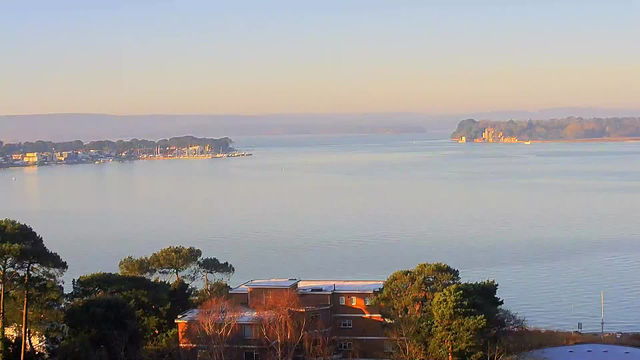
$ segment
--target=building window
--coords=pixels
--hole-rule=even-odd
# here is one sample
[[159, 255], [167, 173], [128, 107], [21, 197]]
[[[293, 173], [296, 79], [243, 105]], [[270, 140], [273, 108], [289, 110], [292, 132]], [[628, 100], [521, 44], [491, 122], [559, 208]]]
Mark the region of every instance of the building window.
[[339, 342], [338, 345], [338, 350], [346, 351], [351, 350], [353, 349], [353, 345], [352, 342], [348, 342], [347, 341], [343, 342]]
[[348, 319], [342, 319], [344, 320], [340, 320], [340, 327], [343, 328], [352, 328], [352, 320]]
[[346, 297], [342, 296], [339, 299], [339, 304], [341, 305], [345, 305], [345, 298]]
[[244, 354], [244, 360], [260, 360], [260, 355], [258, 352], [254, 351], [245, 351]]
[[372, 305], [371, 304], [371, 299], [370, 297], [366, 297], [364, 301], [365, 301], [365, 305], [368, 306]]
[[253, 339], [254, 337], [253, 330], [252, 326], [248, 325], [243, 325], [243, 338], [246, 339]]
[[350, 300], [350, 302], [352, 306], [356, 306], [357, 302], [357, 298], [355, 297], [351, 297]]

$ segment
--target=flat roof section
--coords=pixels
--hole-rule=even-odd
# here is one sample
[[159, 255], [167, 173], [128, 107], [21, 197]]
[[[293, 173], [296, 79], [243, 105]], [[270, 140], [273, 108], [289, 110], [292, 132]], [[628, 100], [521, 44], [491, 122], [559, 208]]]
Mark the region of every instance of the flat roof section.
[[297, 284], [301, 280], [297, 279], [255, 279], [244, 283], [231, 290], [230, 289], [230, 293], [247, 293], [249, 288], [290, 288]]
[[247, 293], [249, 288], [289, 288], [297, 284], [299, 293], [372, 293], [381, 289], [384, 282], [381, 280], [309, 280], [287, 279], [267, 279], [265, 280], [251, 280], [232, 289], [229, 293]]
[[[257, 311], [252, 309], [246, 309], [237, 314], [236, 322], [239, 324], [248, 324], [255, 323], [259, 319], [257, 316]], [[186, 311], [179, 315], [175, 321], [176, 323], [185, 322], [194, 322], [198, 320], [199, 309], [191, 309]]]
[[264, 280], [252, 280], [244, 285], [250, 288], [290, 288], [296, 284], [301, 280], [295, 279], [268, 279]]
[[383, 285], [383, 281], [375, 280], [369, 280], [365, 281], [359, 280], [301, 280], [298, 284], [298, 291], [302, 293], [324, 292], [347, 293], [373, 293], [373, 292], [381, 289]]
[[640, 359], [640, 349], [631, 347], [601, 344], [576, 344], [578, 345], [565, 346], [542, 349], [522, 354], [517, 357], [518, 360], [631, 360]]

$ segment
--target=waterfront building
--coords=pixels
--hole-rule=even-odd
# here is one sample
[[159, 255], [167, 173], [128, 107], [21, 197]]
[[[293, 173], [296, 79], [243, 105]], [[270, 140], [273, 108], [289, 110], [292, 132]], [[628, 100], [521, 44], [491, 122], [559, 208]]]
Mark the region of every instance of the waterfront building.
[[23, 162], [27, 163], [28, 164], [38, 164], [43, 162], [44, 161], [44, 157], [41, 153], [35, 152], [29, 152], [31, 153], [26, 153], [23, 158]]
[[68, 162], [70, 161], [74, 161], [78, 159], [78, 153], [74, 151], [66, 151], [58, 154], [60, 155], [58, 156], [57, 157], [58, 161]]
[[185, 149], [186, 151], [187, 156], [199, 156], [204, 154], [204, 150], [202, 146], [197, 145], [195, 146], [191, 146]]
[[[372, 301], [374, 293], [382, 289], [383, 281], [321, 280], [271, 279], [267, 280], [251, 280], [231, 290], [229, 294], [231, 302], [239, 308], [242, 313], [238, 318], [232, 343], [227, 345], [236, 349], [235, 357], [240, 359], [255, 360], [268, 358], [269, 344], [260, 339], [260, 325], [265, 316], [269, 316], [268, 304], [293, 295], [297, 300], [297, 309], [290, 309], [298, 315], [305, 317], [307, 326], [314, 324], [317, 328], [309, 329], [308, 333], [323, 334], [330, 340], [331, 348], [335, 355], [347, 358], [384, 358], [388, 343], [383, 330], [384, 319]], [[193, 360], [206, 358], [206, 345], [197, 335], [197, 328], [200, 314], [198, 309], [192, 309], [180, 315], [176, 320], [178, 328], [180, 345], [185, 359]]]

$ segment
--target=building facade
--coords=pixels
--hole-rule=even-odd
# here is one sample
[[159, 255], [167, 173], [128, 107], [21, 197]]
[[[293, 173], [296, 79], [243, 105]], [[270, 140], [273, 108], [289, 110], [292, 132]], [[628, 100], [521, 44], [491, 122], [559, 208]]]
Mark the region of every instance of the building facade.
[[23, 162], [24, 162], [28, 164], [39, 164], [46, 160], [42, 153], [34, 152], [30, 152], [32, 153], [26, 153], [23, 158]]
[[[372, 301], [374, 294], [382, 288], [383, 281], [308, 280], [288, 279], [271, 279], [267, 280], [252, 280], [230, 290], [230, 302], [242, 309], [243, 313], [238, 319], [232, 346], [237, 349], [234, 357], [247, 360], [264, 360], [268, 358], [269, 345], [259, 341], [260, 333], [260, 317], [255, 314], [266, 305], [280, 298], [295, 296], [299, 309], [297, 311], [307, 318], [305, 324], [313, 324], [330, 340], [330, 347], [334, 357], [351, 358], [385, 358], [387, 339], [384, 334], [383, 318]], [[176, 321], [179, 332], [180, 343], [185, 360], [206, 359], [203, 340], [195, 335], [200, 315], [197, 309], [192, 309], [180, 315]]]

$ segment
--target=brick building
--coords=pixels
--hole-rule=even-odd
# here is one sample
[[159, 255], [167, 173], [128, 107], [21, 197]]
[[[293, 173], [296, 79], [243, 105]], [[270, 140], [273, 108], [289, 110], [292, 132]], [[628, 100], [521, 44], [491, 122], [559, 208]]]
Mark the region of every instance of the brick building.
[[[331, 347], [336, 357], [351, 358], [384, 358], [386, 341], [383, 328], [383, 319], [376, 306], [372, 305], [372, 298], [375, 292], [382, 288], [382, 281], [270, 279], [268, 280], [252, 280], [230, 290], [230, 301], [242, 309], [242, 314], [237, 319], [235, 335], [232, 340], [237, 352], [234, 356], [239, 359], [250, 360], [266, 359], [268, 349], [258, 338], [260, 320], [256, 312], [271, 300], [294, 294], [304, 315], [322, 324], [322, 331], [330, 333]], [[185, 359], [192, 360], [206, 358], [194, 330], [198, 319], [198, 309], [192, 309], [180, 315], [176, 321], [179, 331], [180, 343]]]

